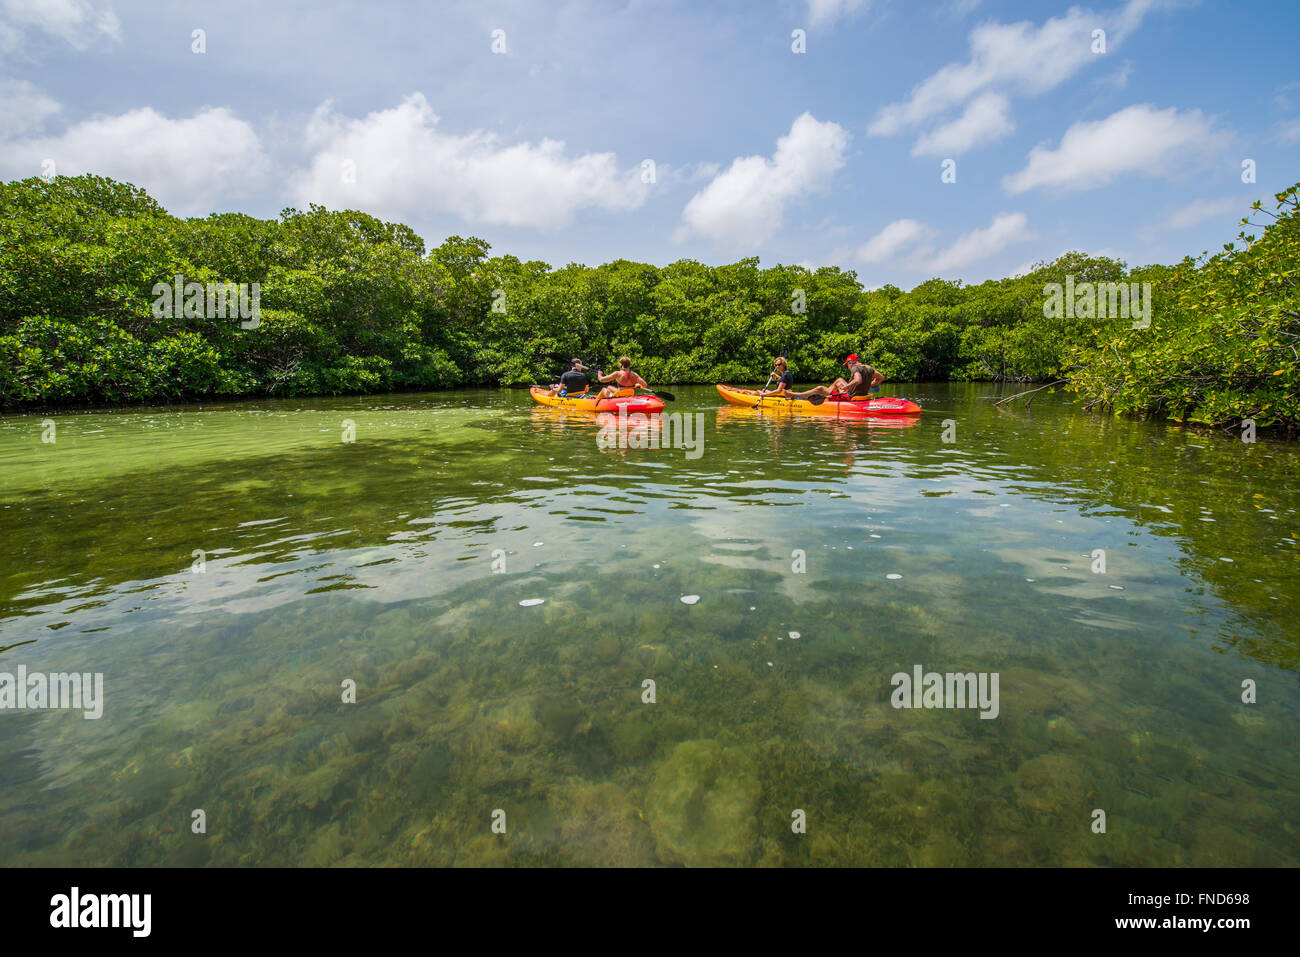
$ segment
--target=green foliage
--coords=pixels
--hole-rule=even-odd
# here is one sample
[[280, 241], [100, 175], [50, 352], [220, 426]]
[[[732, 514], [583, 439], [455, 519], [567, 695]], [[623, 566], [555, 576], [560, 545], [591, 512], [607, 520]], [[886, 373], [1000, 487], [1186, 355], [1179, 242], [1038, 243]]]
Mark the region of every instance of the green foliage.
[[[1022, 276], [974, 285], [934, 278], [906, 293], [892, 285], [865, 291], [851, 270], [778, 265], [763, 270], [754, 257], [716, 268], [686, 259], [661, 267], [619, 259], [597, 267], [524, 262], [511, 255], [495, 256], [480, 238], [452, 236], [430, 251], [411, 229], [354, 211], [285, 209], [277, 221], [227, 213], [192, 219], [174, 218], [138, 188], [97, 176], [0, 183], [0, 406], [132, 402], [217, 395], [311, 395], [550, 381], [575, 354], [608, 371], [626, 353], [649, 382], [761, 382], [775, 355], [786, 354], [799, 381], [828, 381], [843, 373], [843, 357], [855, 351], [893, 380], [1040, 380], [1064, 378], [1094, 405], [1213, 424], [1254, 416], [1260, 424], [1299, 422], [1297, 261], [1300, 255], [1295, 187], [1278, 196], [1279, 212], [1260, 237], [1244, 235], [1213, 257], [1134, 269], [1116, 260], [1071, 252]], [[1151, 282], [1155, 306], [1149, 328], [1133, 330], [1130, 319], [1048, 314], [1048, 283], [1066, 283]], [[155, 313], [155, 284], [170, 286], [178, 274], [188, 282], [259, 284], [261, 323], [246, 329], [236, 317]]]
[[[1251, 209], [1270, 218], [1261, 235], [1239, 233], [1240, 243], [1225, 244], [1222, 252], [1196, 260], [1189, 258], [1174, 267], [1151, 267], [1135, 277], [1154, 282], [1165, 294], [1157, 299], [1148, 329], [1124, 329], [1096, 348], [1080, 350], [1080, 365], [1071, 388], [1091, 398], [1093, 404], [1126, 413], [1145, 414], [1210, 425], [1229, 426], [1251, 417], [1260, 427], [1283, 424], [1293, 428], [1300, 420], [1300, 188], [1299, 183], [1276, 195], [1276, 213], [1265, 211], [1257, 201]], [[1242, 226], [1258, 226], [1245, 218]]]
[[23, 318], [14, 333], [0, 338], [0, 401], [9, 406], [28, 403], [123, 402], [143, 398], [187, 398], [244, 392], [247, 384], [232, 370], [223, 369], [217, 351], [196, 333], [182, 331], [145, 343], [106, 319], [67, 320], [45, 316]]

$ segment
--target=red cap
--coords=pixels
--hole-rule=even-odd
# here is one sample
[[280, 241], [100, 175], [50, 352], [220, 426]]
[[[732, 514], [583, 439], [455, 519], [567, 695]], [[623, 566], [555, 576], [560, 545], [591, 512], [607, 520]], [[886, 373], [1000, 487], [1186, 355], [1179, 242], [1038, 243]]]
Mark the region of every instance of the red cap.
[[855, 354], [850, 354], [847, 358], [844, 363], [845, 367], [851, 363], [859, 361], [859, 357]]

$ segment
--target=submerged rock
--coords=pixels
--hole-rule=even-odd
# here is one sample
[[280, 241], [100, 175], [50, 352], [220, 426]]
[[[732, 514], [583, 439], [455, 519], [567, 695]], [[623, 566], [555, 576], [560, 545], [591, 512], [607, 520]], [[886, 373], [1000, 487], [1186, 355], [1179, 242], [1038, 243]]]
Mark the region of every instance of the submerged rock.
[[428, 805], [440, 801], [451, 779], [452, 755], [446, 744], [439, 742], [425, 747], [408, 774], [409, 789], [417, 802], [422, 805]]
[[534, 716], [531, 702], [525, 699], [512, 699], [493, 713], [487, 720], [487, 727], [493, 743], [500, 747], [515, 751], [532, 749], [540, 742], [543, 731], [542, 726]]
[[539, 701], [537, 713], [541, 725], [552, 734], [562, 737], [567, 737], [573, 733], [582, 717], [582, 711], [572, 699], [558, 696], [548, 696]]
[[635, 713], [621, 721], [615, 726], [610, 737], [610, 746], [615, 756], [621, 761], [630, 762], [641, 760], [653, 752], [656, 742], [655, 732], [648, 718], [640, 714]]
[[621, 653], [621, 643], [615, 635], [607, 634], [600, 637], [593, 643], [592, 652], [595, 659], [603, 663], [610, 663], [616, 660]]
[[659, 764], [647, 798], [648, 817], [661, 861], [696, 866], [746, 863], [753, 854], [755, 839], [755, 812], [761, 791], [756, 764], [739, 748], [724, 748], [713, 740], [696, 740], [680, 743], [668, 758]]
[[560, 793], [560, 841], [567, 863], [591, 867], [653, 866], [655, 862], [653, 842], [648, 827], [638, 814], [628, 795], [614, 783], [608, 781], [595, 784], [580, 779], [576, 779]]

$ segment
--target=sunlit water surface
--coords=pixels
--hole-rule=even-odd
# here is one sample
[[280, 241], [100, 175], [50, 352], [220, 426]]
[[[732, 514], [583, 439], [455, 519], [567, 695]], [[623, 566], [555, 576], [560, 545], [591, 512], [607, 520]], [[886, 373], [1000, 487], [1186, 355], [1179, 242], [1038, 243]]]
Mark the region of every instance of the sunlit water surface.
[[[531, 408], [527, 392], [487, 391], [230, 404], [55, 415], [54, 443], [42, 415], [0, 417], [0, 672], [103, 672], [103, 718], [67, 711], [0, 711], [0, 858], [8, 865], [660, 865], [1293, 865], [1300, 863], [1296, 734], [1300, 653], [1300, 447], [1084, 414], [1058, 396], [1040, 395], [1030, 410], [993, 408], [994, 386], [887, 387], [924, 405], [921, 418], [848, 423], [722, 408], [713, 389], [680, 387], [671, 410], [702, 415], [704, 449], [600, 449], [594, 417]], [[891, 675], [923, 670], [999, 674], [998, 717], [970, 709], [894, 709]], [[1242, 703], [1245, 681], [1256, 683], [1258, 702]]]

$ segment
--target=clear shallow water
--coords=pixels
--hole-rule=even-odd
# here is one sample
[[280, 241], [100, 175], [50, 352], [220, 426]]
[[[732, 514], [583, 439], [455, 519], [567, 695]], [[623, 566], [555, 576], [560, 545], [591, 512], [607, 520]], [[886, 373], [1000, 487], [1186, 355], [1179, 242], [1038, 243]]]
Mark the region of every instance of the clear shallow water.
[[[1030, 412], [994, 410], [992, 386], [897, 386], [927, 409], [918, 422], [836, 423], [722, 408], [713, 389], [679, 387], [673, 410], [704, 413], [704, 455], [690, 460], [681, 449], [598, 449], [595, 418], [532, 408], [525, 392], [481, 391], [56, 415], [57, 442], [41, 443], [42, 415], [0, 419], [0, 670], [104, 672], [106, 708], [97, 722], [73, 712], [0, 711], [0, 855], [9, 865], [269, 864], [1294, 865], [1300, 862], [1296, 671], [1300, 660], [1300, 448], [1084, 415], [1053, 396], [1039, 396]], [[998, 672], [1001, 714], [891, 708], [891, 675], [918, 665], [936, 672]], [[1258, 682], [1259, 704], [1241, 704], [1242, 680]], [[207, 834], [190, 833], [194, 808], [206, 811]], [[791, 833], [792, 810], [807, 812], [807, 834]], [[1107, 812], [1107, 834], [1092, 833], [1093, 809]], [[357, 682], [357, 704], [341, 702], [343, 680]], [[1106, 574], [1092, 572], [1094, 549], [1106, 550]], [[656, 703], [641, 702], [644, 679], [656, 681]], [[505, 811], [506, 834], [489, 830], [495, 809]], [[356, 442], [341, 442], [344, 419], [355, 421]], [[956, 421], [956, 442], [943, 442], [944, 418]], [[196, 548], [207, 553], [204, 573], [190, 570]]]

